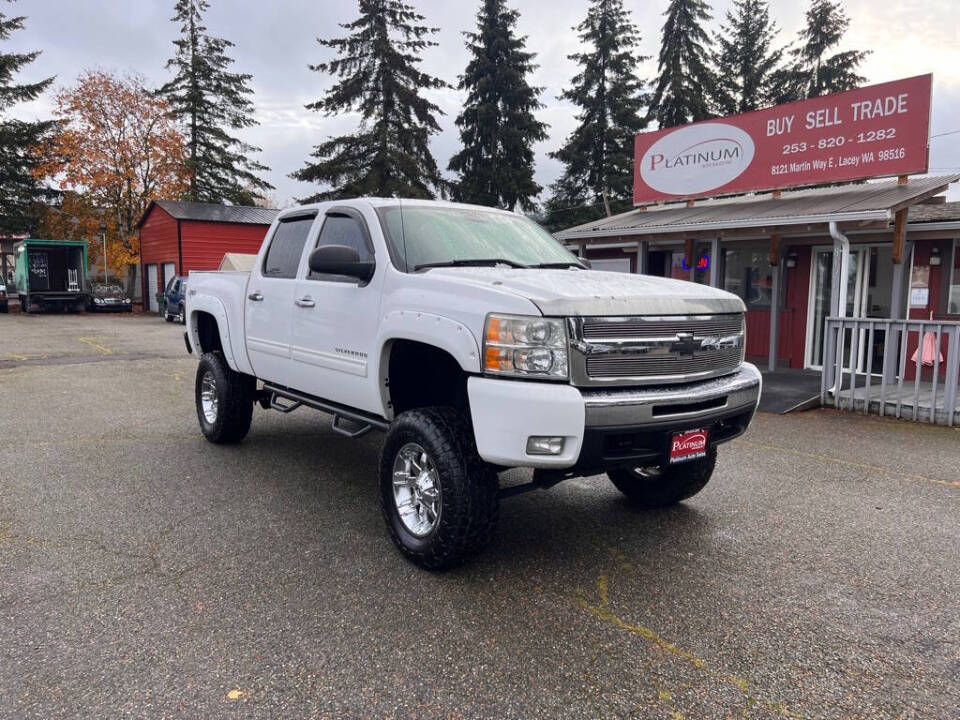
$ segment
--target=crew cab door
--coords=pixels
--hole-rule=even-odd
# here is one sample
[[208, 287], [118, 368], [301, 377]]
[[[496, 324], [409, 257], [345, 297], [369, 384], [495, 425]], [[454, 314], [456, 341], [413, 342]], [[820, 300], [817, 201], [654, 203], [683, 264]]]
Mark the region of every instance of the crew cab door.
[[257, 377], [284, 385], [291, 385], [290, 375], [292, 370], [290, 339], [292, 317], [296, 308], [294, 302], [298, 273], [310, 233], [316, 219], [316, 212], [286, 217], [280, 220], [266, 249], [251, 272], [244, 301], [246, 310], [246, 344], [250, 362]]
[[292, 327], [291, 353], [295, 370], [295, 388], [313, 395], [372, 412], [382, 412], [377, 379], [370, 376], [371, 359], [375, 349], [383, 272], [383, 267], [378, 267], [370, 281], [365, 283], [354, 278], [313, 273], [308, 266], [309, 253], [321, 245], [347, 245], [357, 250], [362, 260], [374, 258], [374, 248], [368, 224], [362, 213], [353, 208], [334, 207], [325, 211], [317, 241], [306, 253], [297, 285]]

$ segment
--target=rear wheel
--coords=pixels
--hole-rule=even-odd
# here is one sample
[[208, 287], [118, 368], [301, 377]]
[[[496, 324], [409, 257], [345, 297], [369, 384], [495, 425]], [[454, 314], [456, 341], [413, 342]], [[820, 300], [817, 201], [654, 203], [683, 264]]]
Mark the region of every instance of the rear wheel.
[[216, 444], [238, 443], [247, 435], [252, 421], [253, 399], [256, 381], [253, 377], [236, 372], [228, 366], [221, 351], [204, 353], [198, 366], [195, 387], [196, 409], [201, 430], [207, 439]]
[[645, 467], [621, 467], [608, 469], [607, 474], [612, 483], [634, 504], [644, 507], [662, 507], [676, 504], [696, 494], [704, 488], [712, 476], [718, 452], [713, 447], [703, 459], [668, 465]]
[[492, 536], [496, 525], [498, 509], [498, 486], [496, 474], [478, 455], [470, 426], [459, 411], [447, 406], [412, 410], [402, 414], [394, 421], [385, 441], [380, 464], [380, 494], [382, 510], [392, 538], [399, 550], [414, 563], [429, 570], [440, 570], [460, 564], [483, 548]]

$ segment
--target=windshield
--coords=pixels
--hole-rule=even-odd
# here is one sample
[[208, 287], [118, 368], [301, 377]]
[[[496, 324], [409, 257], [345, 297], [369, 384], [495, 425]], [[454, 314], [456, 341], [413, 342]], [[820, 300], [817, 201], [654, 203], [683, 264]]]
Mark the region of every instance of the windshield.
[[382, 207], [378, 209], [384, 231], [391, 248], [391, 256], [402, 263], [401, 269], [412, 270], [425, 266], [443, 264], [468, 264], [472, 261], [498, 260], [513, 266], [566, 265], [580, 265], [576, 258], [536, 223], [523, 216], [479, 209], [435, 207], [413, 205], [404, 207], [398, 206]]

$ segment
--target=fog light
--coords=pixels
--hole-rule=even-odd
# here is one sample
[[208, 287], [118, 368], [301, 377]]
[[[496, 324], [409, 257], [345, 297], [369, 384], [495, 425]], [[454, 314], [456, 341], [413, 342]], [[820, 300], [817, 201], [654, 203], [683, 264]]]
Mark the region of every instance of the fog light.
[[536, 436], [528, 437], [526, 453], [530, 455], [558, 455], [562, 453], [564, 445], [564, 437]]

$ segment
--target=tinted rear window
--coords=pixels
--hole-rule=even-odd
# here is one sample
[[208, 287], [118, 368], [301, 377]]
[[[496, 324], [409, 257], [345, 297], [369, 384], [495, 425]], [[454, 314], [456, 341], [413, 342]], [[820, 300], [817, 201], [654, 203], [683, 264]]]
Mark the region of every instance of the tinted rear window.
[[264, 261], [263, 275], [267, 277], [284, 278], [295, 278], [306, 240], [315, 218], [310, 216], [292, 219], [280, 223], [271, 241], [270, 247]]

